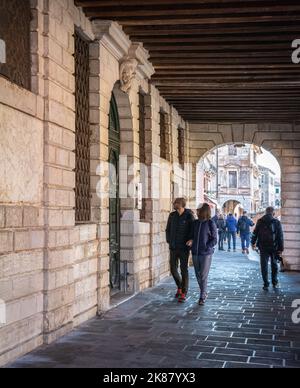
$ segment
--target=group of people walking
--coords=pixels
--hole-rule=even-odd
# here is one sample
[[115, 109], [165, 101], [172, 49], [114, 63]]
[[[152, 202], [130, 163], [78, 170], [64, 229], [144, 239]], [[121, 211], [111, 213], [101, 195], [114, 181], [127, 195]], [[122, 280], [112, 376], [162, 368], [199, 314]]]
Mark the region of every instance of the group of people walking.
[[197, 209], [197, 219], [195, 219], [193, 212], [186, 208], [186, 200], [182, 198], [177, 198], [174, 203], [174, 211], [170, 214], [166, 230], [166, 237], [170, 250], [170, 270], [177, 286], [176, 297], [180, 303], [185, 303], [189, 288], [189, 259], [191, 251], [196, 276], [200, 290], [199, 305], [204, 305], [208, 296], [208, 279], [215, 248], [219, 240], [219, 250], [224, 250], [224, 238], [228, 238], [228, 250], [231, 251], [231, 239], [233, 243], [233, 249], [236, 253], [237, 234], [240, 233], [243, 253], [249, 253], [250, 242], [254, 250], [260, 250], [261, 270], [264, 283], [263, 290], [268, 291], [270, 284], [268, 277], [268, 264], [271, 259], [272, 275], [272, 283], [274, 288], [278, 288], [278, 261], [284, 250], [284, 242], [282, 225], [275, 215], [274, 208], [270, 207], [266, 209], [266, 215], [258, 221], [251, 239], [251, 228], [255, 226], [253, 222], [248, 216], [246, 211], [238, 221], [231, 213], [226, 219], [223, 215], [219, 214], [212, 218], [210, 205], [205, 204]]
[[249, 254], [251, 231], [251, 227], [253, 227], [254, 223], [248, 216], [247, 212], [245, 210], [242, 217], [239, 220], [230, 213], [227, 218], [222, 214], [218, 212], [213, 218], [218, 230], [219, 244], [219, 250], [224, 252], [224, 242], [228, 239], [228, 252], [231, 252], [231, 241], [233, 246], [233, 252], [236, 252], [237, 242], [237, 235], [240, 234], [241, 240], [242, 250], [243, 254]]

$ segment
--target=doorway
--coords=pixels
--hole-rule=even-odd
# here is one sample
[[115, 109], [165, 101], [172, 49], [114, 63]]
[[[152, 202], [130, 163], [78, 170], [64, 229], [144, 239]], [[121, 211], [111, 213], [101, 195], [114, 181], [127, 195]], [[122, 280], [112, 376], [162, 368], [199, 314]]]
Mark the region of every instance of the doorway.
[[119, 167], [120, 145], [120, 125], [117, 104], [113, 95], [110, 103], [109, 126], [109, 246], [110, 266], [109, 270], [110, 274], [110, 282], [111, 294], [113, 295], [120, 292], [121, 287], [120, 270], [120, 222], [121, 218], [120, 207], [119, 178]]

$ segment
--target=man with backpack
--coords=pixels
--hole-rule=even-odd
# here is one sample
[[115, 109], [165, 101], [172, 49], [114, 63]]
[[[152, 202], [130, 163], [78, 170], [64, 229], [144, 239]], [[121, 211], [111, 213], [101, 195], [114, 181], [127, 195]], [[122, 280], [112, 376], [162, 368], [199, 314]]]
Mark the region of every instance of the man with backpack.
[[228, 234], [228, 252], [232, 251], [231, 250], [231, 238], [233, 242], [233, 251], [236, 252], [236, 247], [237, 229], [237, 221], [235, 217], [230, 213], [227, 218], [226, 223], [226, 227]]
[[274, 289], [277, 289], [279, 284], [278, 279], [278, 262], [284, 250], [284, 237], [281, 222], [275, 218], [275, 211], [273, 207], [268, 207], [266, 210], [266, 215], [258, 221], [252, 237], [252, 246], [254, 250], [257, 246], [260, 251], [261, 268], [264, 285], [263, 290], [268, 291], [270, 285], [268, 277], [268, 267], [269, 259], [271, 260], [272, 276], [272, 282]]
[[243, 216], [239, 219], [237, 229], [237, 233], [240, 233], [240, 235], [242, 246], [242, 253], [245, 254], [249, 254], [250, 240], [251, 230], [250, 228], [254, 226], [254, 225], [253, 221], [249, 218], [246, 211], [243, 211]]

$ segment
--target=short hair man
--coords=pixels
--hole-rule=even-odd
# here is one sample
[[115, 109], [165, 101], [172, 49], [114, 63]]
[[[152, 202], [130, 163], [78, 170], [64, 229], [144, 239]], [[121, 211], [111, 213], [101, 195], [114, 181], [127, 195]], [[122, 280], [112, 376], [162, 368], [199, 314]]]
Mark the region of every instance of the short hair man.
[[[171, 213], [168, 220], [166, 231], [166, 239], [169, 245], [170, 251], [170, 266], [171, 272], [177, 286], [177, 290], [176, 297], [180, 303], [185, 303], [189, 285], [189, 280], [188, 265], [190, 252], [190, 248], [187, 243], [192, 240], [193, 234], [193, 223], [195, 219], [192, 211], [186, 208], [186, 202], [185, 198], [177, 198], [174, 202], [174, 212]], [[178, 263], [180, 262], [181, 276], [178, 271]]]
[[252, 246], [254, 250], [257, 246], [260, 251], [261, 268], [264, 285], [263, 290], [268, 291], [270, 285], [268, 277], [268, 266], [269, 260], [271, 260], [272, 276], [272, 283], [274, 288], [277, 289], [279, 285], [278, 278], [279, 269], [278, 268], [278, 259], [282, 254], [284, 250], [284, 236], [281, 222], [275, 218], [275, 209], [272, 207], [267, 207], [265, 216], [258, 221], [252, 237]]
[[245, 254], [249, 254], [250, 241], [251, 229], [254, 225], [253, 221], [248, 217], [248, 215], [247, 211], [243, 211], [243, 216], [239, 219], [237, 227], [237, 233], [240, 233], [240, 235], [242, 246], [242, 253]]

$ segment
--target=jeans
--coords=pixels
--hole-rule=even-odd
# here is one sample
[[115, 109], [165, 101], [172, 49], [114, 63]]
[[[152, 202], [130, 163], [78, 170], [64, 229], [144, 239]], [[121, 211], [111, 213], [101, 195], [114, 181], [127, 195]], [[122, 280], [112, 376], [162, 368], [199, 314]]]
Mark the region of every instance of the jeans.
[[270, 252], [261, 252], [261, 258], [260, 256], [261, 264], [261, 270], [264, 283], [264, 284], [267, 288], [270, 285], [268, 277], [268, 270], [269, 258], [271, 261], [272, 281], [273, 286], [278, 284], [278, 274], [279, 272], [277, 259], [275, 254]]
[[237, 234], [236, 232], [228, 232], [228, 248], [230, 251], [231, 247], [231, 238], [233, 241], [233, 250], [236, 250], [236, 246]]
[[223, 231], [219, 231], [218, 233], [219, 237], [219, 241], [218, 244], [219, 244], [218, 246], [219, 250], [223, 250], [224, 248], [224, 237], [225, 233]]
[[[182, 289], [183, 294], [187, 294], [189, 285], [189, 275], [188, 271], [189, 257], [189, 251], [175, 250], [171, 250], [170, 253], [170, 267], [171, 273], [174, 279], [178, 289]], [[178, 265], [180, 262], [181, 275], [179, 274], [178, 269]]]
[[212, 261], [212, 255], [204, 255], [198, 256], [194, 255], [193, 258], [193, 262], [196, 276], [200, 289], [200, 298], [205, 298], [207, 294], [208, 284], [208, 277]]
[[250, 246], [250, 233], [241, 233], [241, 237], [242, 249], [244, 252], [247, 248], [248, 250]]

